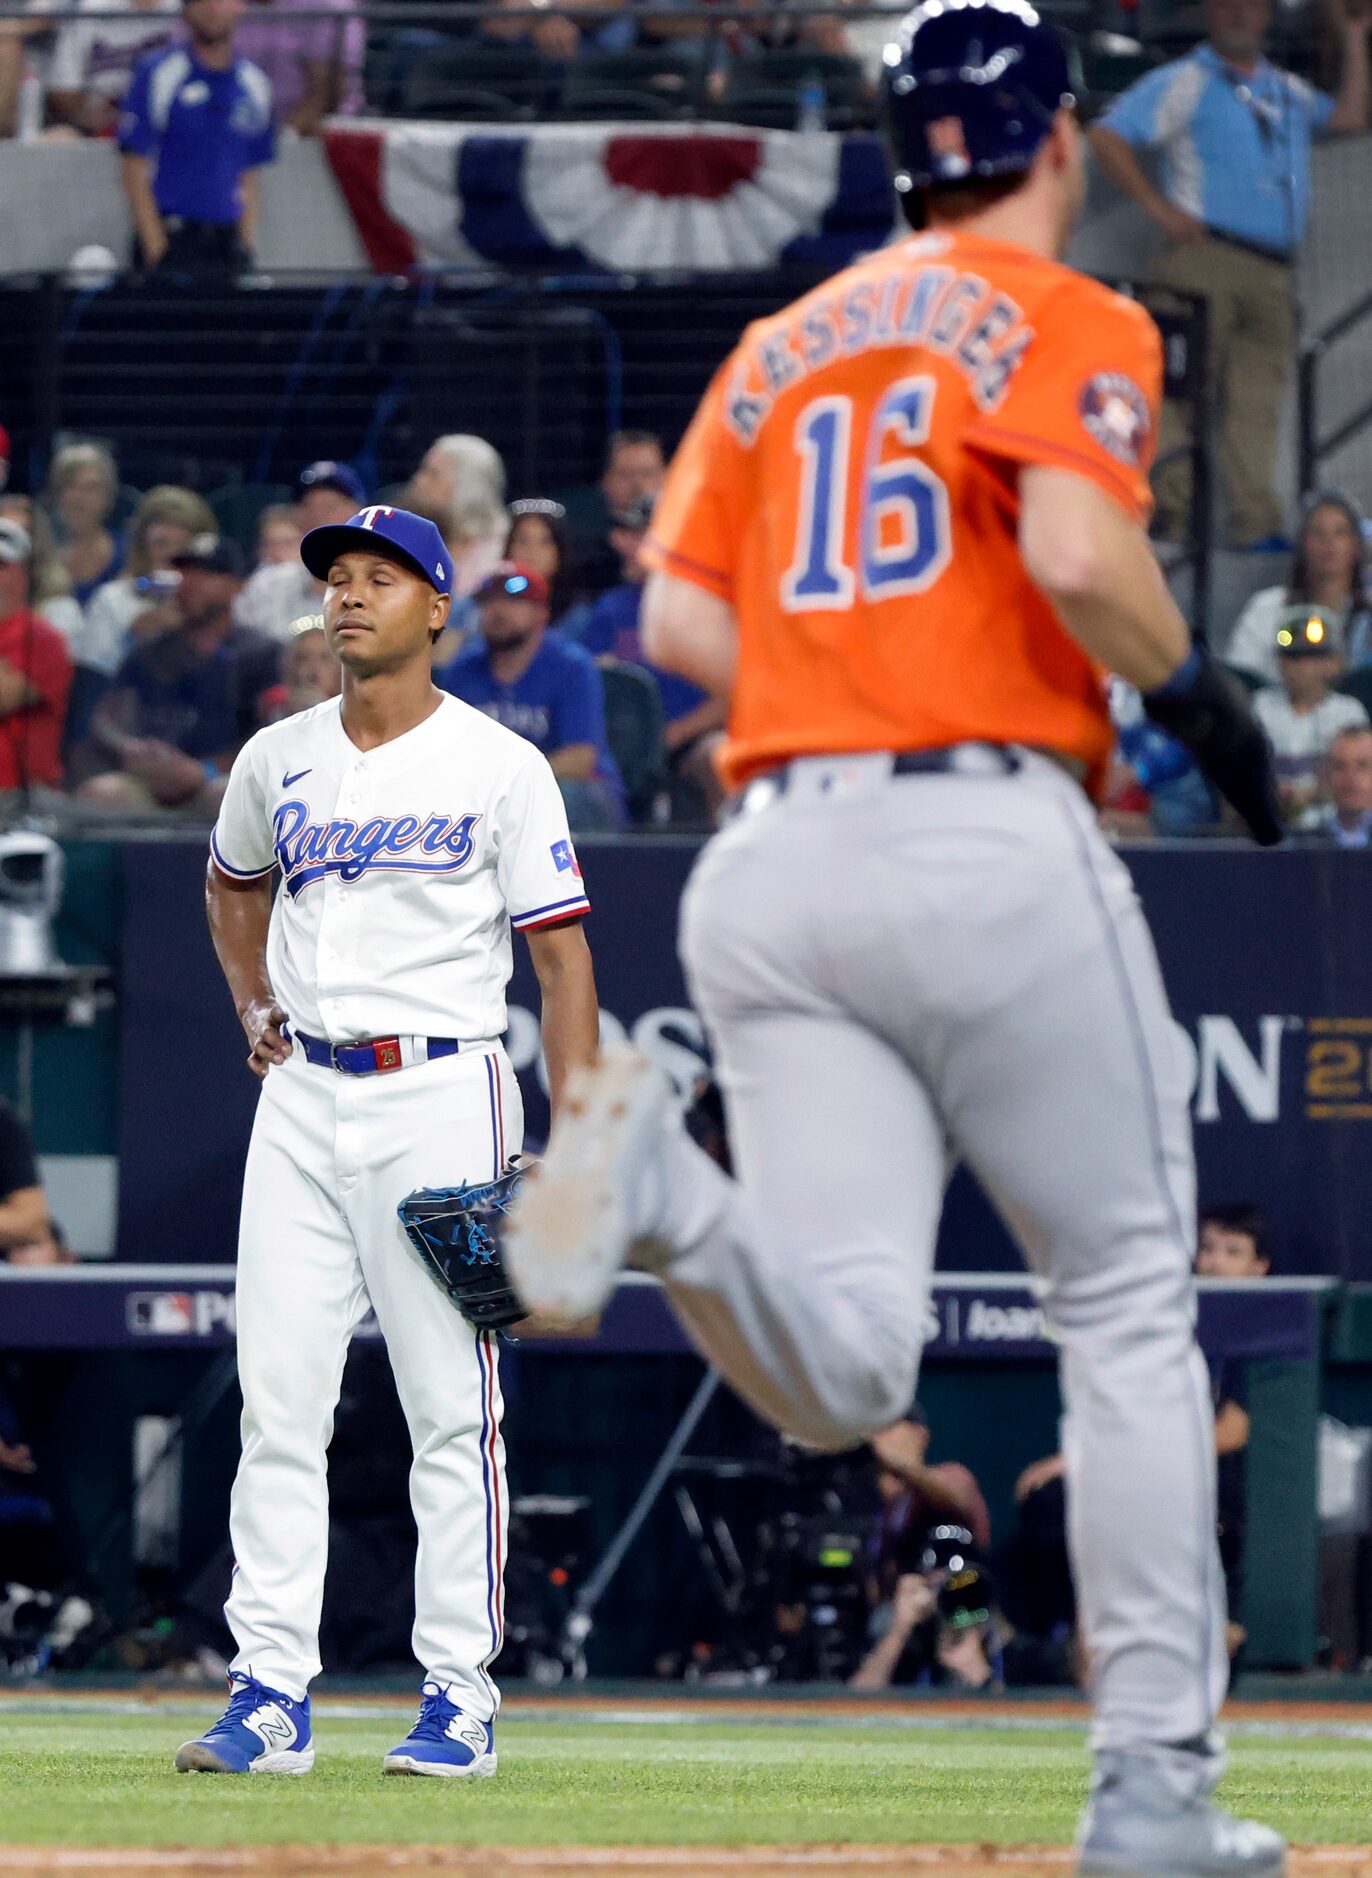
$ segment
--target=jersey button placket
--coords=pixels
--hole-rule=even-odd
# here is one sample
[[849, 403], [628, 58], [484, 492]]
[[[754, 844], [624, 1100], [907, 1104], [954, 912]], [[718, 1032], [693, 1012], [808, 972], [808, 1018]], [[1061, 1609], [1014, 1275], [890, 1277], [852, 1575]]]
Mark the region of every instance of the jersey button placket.
[[[320, 885], [322, 900], [316, 948], [315, 969], [318, 1001], [327, 1036], [333, 1041], [347, 1041], [340, 1034], [340, 1022], [343, 1006], [339, 995], [345, 943], [343, 926], [348, 895], [346, 887], [336, 872], [326, 873]], [[357, 820], [353, 781], [356, 765], [343, 779], [334, 807], [335, 820]]]
[[[329, 889], [321, 931], [318, 969], [322, 986], [326, 976], [335, 994], [342, 984], [354, 982], [357, 974], [348, 968], [355, 961], [359, 910], [357, 885], [333, 874], [326, 881]], [[363, 760], [356, 761], [344, 779], [335, 814], [359, 827], [369, 819], [372, 807], [365, 781], [367, 766]], [[357, 1027], [346, 1017], [346, 1000], [334, 994], [323, 1006], [336, 1040], [349, 1040]]]

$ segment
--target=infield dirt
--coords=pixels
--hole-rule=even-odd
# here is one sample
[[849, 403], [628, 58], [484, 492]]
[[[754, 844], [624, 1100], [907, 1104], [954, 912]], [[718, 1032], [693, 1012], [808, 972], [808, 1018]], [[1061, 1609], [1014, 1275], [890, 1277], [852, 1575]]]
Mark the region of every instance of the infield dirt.
[[[49, 1848], [0, 1848], [0, 1872], [23, 1872], [35, 1878], [117, 1878], [146, 1872], [153, 1878], [229, 1878], [249, 1873], [266, 1878], [389, 1878], [400, 1873], [448, 1873], [453, 1878], [559, 1878], [603, 1871], [617, 1878], [656, 1878], [685, 1873], [715, 1878], [789, 1878], [795, 1873], [922, 1878], [933, 1872], [948, 1872], [952, 1878], [1070, 1878], [1072, 1859], [1067, 1848], [921, 1845], [907, 1848], [886, 1846], [726, 1848], [572, 1848], [553, 1852], [535, 1848], [470, 1848], [346, 1846], [316, 1847], [258, 1846], [237, 1851], [181, 1853], [175, 1849], [64, 1850]], [[1293, 1848], [1289, 1878], [1372, 1878], [1372, 1846]]]

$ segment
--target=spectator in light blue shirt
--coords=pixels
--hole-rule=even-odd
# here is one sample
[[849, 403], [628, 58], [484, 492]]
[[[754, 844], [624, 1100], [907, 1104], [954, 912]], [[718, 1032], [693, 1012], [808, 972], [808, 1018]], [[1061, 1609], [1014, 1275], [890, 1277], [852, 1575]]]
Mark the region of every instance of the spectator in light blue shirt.
[[[1206, 0], [1207, 41], [1186, 56], [1144, 76], [1115, 100], [1089, 135], [1105, 175], [1149, 214], [1168, 240], [1154, 274], [1163, 285], [1206, 298], [1209, 312], [1210, 380], [1220, 404], [1220, 461], [1228, 496], [1228, 539], [1233, 546], [1254, 547], [1281, 537], [1281, 513], [1272, 487], [1277, 423], [1294, 353], [1296, 332], [1292, 269], [1309, 215], [1312, 141], [1318, 136], [1363, 131], [1368, 117], [1368, 23], [1357, 0], [1334, 0], [1341, 14], [1343, 55], [1339, 95], [1334, 99], [1269, 63], [1261, 53], [1270, 19], [1270, 0]], [[1156, 478], [1160, 532], [1177, 535], [1191, 510], [1189, 466], [1184, 459], [1163, 467]], [[1183, 415], [1169, 405], [1160, 436], [1159, 459], [1186, 443]], [[1162, 157], [1159, 185], [1150, 180], [1138, 158], [1146, 150]]]
[[603, 828], [621, 825], [625, 818], [623, 783], [607, 742], [603, 685], [591, 655], [549, 629], [549, 587], [541, 574], [521, 563], [507, 562], [496, 568], [475, 592], [480, 633], [434, 676], [439, 686], [534, 744], [544, 754], [557, 777], [573, 828]]
[[234, 35], [245, 0], [183, 0], [187, 42], [149, 56], [138, 65], [125, 98], [118, 131], [123, 180], [143, 269], [196, 276], [233, 277], [249, 262], [258, 212], [258, 170], [274, 158], [272, 86], [259, 67], [235, 54]]

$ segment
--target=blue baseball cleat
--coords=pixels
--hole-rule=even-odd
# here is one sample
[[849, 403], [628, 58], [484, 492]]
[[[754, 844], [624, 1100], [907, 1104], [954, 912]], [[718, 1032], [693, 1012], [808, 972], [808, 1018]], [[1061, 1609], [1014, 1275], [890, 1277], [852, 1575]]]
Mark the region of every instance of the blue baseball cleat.
[[492, 1777], [497, 1771], [497, 1762], [492, 1725], [465, 1714], [433, 1683], [424, 1683], [419, 1717], [406, 1739], [384, 1757], [383, 1773], [448, 1777]]
[[251, 1678], [238, 1674], [230, 1677], [231, 1699], [223, 1717], [203, 1736], [180, 1747], [174, 1765], [179, 1772], [308, 1774], [316, 1759], [311, 1734], [309, 1697], [299, 1703]]

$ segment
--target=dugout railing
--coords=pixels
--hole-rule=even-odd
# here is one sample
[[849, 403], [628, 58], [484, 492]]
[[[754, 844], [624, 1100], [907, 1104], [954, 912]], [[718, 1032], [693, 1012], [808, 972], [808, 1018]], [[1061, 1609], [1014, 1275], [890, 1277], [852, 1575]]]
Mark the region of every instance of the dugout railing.
[[1354, 344], [1366, 345], [1368, 332], [1372, 327], [1372, 291], [1367, 292], [1325, 324], [1303, 347], [1299, 362], [1298, 395], [1298, 440], [1300, 489], [1310, 492], [1321, 485], [1327, 465], [1351, 444], [1372, 429], [1372, 396], [1366, 396], [1366, 379], [1359, 379], [1351, 410], [1347, 385], [1337, 415], [1330, 413], [1334, 400], [1329, 386], [1330, 366], [1346, 359]]

